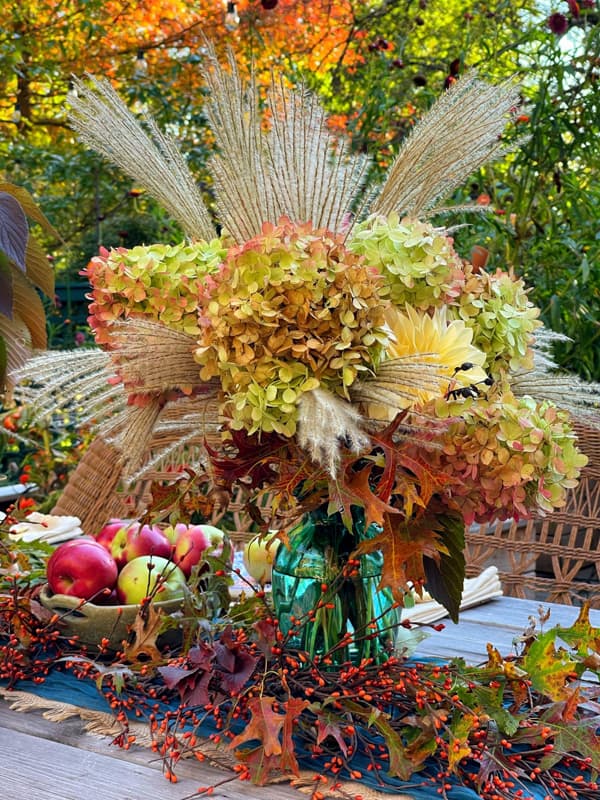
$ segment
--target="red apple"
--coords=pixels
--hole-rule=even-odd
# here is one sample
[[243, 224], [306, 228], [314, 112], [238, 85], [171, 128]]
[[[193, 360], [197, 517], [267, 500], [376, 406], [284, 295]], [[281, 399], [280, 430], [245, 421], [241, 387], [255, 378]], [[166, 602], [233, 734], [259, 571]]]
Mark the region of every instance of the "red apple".
[[168, 559], [156, 556], [141, 556], [127, 563], [123, 568], [118, 578], [117, 589], [119, 599], [121, 603], [130, 604], [138, 604], [153, 591], [160, 576], [162, 582], [153, 599], [159, 601], [183, 598], [186, 579], [182, 571]]
[[187, 578], [191, 574], [192, 568], [207, 556], [218, 557], [223, 554], [225, 533], [212, 525], [200, 524], [187, 526], [178, 536], [173, 554], [173, 560], [182, 570]]
[[100, 543], [88, 538], [69, 541], [60, 545], [51, 555], [47, 565], [47, 577], [50, 590], [54, 593], [69, 595], [85, 599], [91, 599], [105, 589], [111, 589], [115, 586], [118, 572], [116, 563], [112, 557]]
[[131, 520], [117, 519], [111, 519], [94, 537], [96, 541], [104, 546], [108, 552], [111, 552], [112, 543], [117, 533], [123, 528], [127, 529], [136, 525], [139, 529], [139, 523]]
[[144, 525], [140, 527], [139, 523], [134, 523], [128, 527], [124, 527], [117, 531], [111, 543], [110, 551], [120, 569], [127, 563], [139, 557], [152, 555], [168, 559], [172, 552], [172, 545], [158, 526], [154, 525]]

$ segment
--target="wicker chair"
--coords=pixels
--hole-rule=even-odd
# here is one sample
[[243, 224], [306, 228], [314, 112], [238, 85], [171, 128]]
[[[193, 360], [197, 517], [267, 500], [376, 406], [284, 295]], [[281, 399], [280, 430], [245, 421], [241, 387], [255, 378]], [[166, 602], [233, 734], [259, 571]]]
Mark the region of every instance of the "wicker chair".
[[578, 604], [587, 599], [592, 607], [600, 608], [600, 430], [577, 426], [580, 447], [588, 456], [589, 462], [582, 474], [578, 487], [571, 492], [567, 506], [561, 510], [542, 518], [535, 518], [522, 523], [506, 522], [492, 523], [486, 526], [474, 526], [467, 534], [467, 575], [472, 576], [478, 574], [487, 566], [494, 564], [498, 567], [505, 595], [566, 604]]

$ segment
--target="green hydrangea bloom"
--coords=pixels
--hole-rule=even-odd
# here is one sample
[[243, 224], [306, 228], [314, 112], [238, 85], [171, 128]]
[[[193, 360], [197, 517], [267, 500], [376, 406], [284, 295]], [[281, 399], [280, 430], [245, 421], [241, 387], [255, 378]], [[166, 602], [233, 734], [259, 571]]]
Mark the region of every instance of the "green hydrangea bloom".
[[462, 264], [447, 234], [428, 223], [406, 218], [400, 220], [398, 213], [391, 213], [388, 217], [372, 216], [354, 228], [347, 245], [352, 252], [364, 256], [368, 264], [378, 268], [384, 278], [386, 291], [391, 301], [397, 305], [408, 304], [422, 310], [440, 306], [459, 293], [462, 280]]
[[532, 346], [534, 332], [542, 323], [538, 320], [539, 309], [530, 302], [523, 281], [509, 273], [498, 270], [495, 274], [482, 273], [469, 273], [467, 268], [465, 288], [449, 311], [451, 317], [462, 319], [473, 331], [473, 344], [487, 355], [485, 368], [496, 378], [505, 370], [513, 371], [532, 368]]

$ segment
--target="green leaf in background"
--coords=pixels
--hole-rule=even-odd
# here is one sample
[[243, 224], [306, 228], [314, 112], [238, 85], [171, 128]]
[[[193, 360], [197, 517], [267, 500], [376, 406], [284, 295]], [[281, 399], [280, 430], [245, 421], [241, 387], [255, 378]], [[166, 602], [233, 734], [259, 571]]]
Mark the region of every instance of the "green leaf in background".
[[25, 257], [29, 235], [29, 230], [26, 216], [20, 203], [12, 195], [5, 192], [0, 192], [0, 249], [22, 272], [26, 272]]

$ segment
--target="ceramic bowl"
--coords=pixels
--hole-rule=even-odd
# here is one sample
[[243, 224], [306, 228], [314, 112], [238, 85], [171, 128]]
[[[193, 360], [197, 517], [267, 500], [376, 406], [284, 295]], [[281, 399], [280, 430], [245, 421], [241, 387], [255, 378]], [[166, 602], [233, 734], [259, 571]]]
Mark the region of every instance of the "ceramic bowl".
[[[109, 648], [115, 650], [120, 649], [122, 642], [127, 639], [129, 631], [135, 620], [139, 609], [138, 604], [112, 605], [97, 605], [89, 601], [82, 605], [79, 598], [61, 594], [53, 594], [46, 583], [40, 591], [39, 600], [46, 609], [61, 616], [60, 624], [66, 637], [77, 635], [79, 643], [96, 646], [105, 638], [109, 640]], [[183, 604], [183, 598], [154, 602], [153, 607], [157, 610], [161, 609], [164, 614], [170, 614], [179, 610]]]

